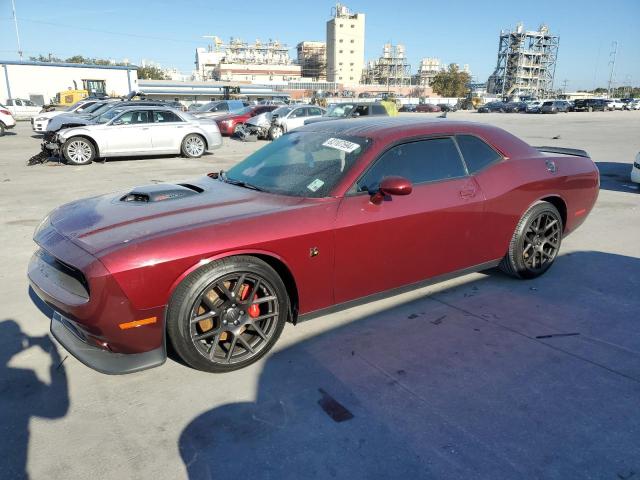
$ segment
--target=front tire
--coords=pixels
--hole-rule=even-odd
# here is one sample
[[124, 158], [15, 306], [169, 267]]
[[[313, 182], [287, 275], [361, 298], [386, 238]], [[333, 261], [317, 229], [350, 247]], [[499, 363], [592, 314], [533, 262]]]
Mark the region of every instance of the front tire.
[[269, 139], [271, 140], [275, 140], [279, 138], [283, 135], [283, 131], [282, 127], [275, 125], [277, 126], [274, 126], [270, 127], [268, 134]]
[[501, 262], [500, 267], [502, 271], [517, 278], [529, 279], [537, 277], [545, 273], [551, 266], [556, 258], [561, 245], [563, 228], [562, 218], [555, 206], [548, 202], [539, 202], [531, 207], [523, 216], [517, 226], [509, 245], [507, 253]]
[[187, 364], [196, 369], [216, 373], [223, 373], [246, 367], [262, 358], [274, 345], [282, 332], [289, 312], [289, 299], [284, 284], [276, 272], [265, 261], [249, 256], [236, 256], [215, 261], [191, 273], [178, 287], [171, 298], [167, 313], [167, 328], [168, 336], [176, 352]]
[[74, 165], [86, 165], [91, 163], [96, 157], [96, 150], [91, 141], [83, 137], [72, 137], [64, 143], [62, 148], [63, 156], [68, 163]]
[[181, 147], [181, 151], [184, 156], [190, 158], [199, 158], [205, 153], [206, 147], [205, 141], [201, 135], [195, 134], [188, 134], [183, 140]]
[[0, 124], [0, 137], [4, 136], [5, 132], [5, 127], [3, 123], [1, 121]]

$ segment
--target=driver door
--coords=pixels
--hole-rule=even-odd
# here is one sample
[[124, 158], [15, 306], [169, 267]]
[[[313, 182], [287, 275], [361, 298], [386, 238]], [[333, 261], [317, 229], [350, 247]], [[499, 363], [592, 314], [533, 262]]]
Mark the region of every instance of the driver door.
[[[469, 267], [473, 262], [473, 255], [469, 249], [482, 248], [476, 241], [482, 225], [483, 196], [476, 181], [469, 175], [452, 138], [444, 137], [409, 142], [397, 145], [384, 152], [343, 199], [336, 219], [335, 240], [335, 302], [340, 303], [413, 283]], [[383, 178], [389, 176], [400, 176], [412, 181], [413, 191], [409, 195], [388, 197], [378, 204], [371, 203], [371, 192], [375, 192]]]
[[149, 121], [150, 113], [146, 110], [127, 110], [114, 119], [105, 126], [106, 143], [108, 151], [104, 154], [125, 156], [152, 152], [152, 136]]

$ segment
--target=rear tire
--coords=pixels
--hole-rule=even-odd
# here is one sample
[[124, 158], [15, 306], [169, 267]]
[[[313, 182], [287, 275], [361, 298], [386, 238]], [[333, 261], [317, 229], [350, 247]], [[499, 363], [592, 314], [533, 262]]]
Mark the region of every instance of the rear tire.
[[184, 156], [190, 158], [199, 158], [205, 153], [206, 149], [206, 145], [205, 141], [203, 137], [197, 134], [189, 134], [183, 139], [181, 147], [181, 151]]
[[83, 137], [72, 137], [63, 144], [62, 152], [65, 159], [69, 164], [76, 165], [86, 165], [91, 163], [96, 157], [96, 150], [91, 141]]
[[525, 213], [519, 222], [511, 239], [507, 253], [500, 264], [500, 269], [507, 274], [517, 278], [528, 279], [535, 278], [545, 273], [555, 261], [561, 245], [563, 228], [562, 218], [555, 206], [548, 202], [538, 202]]
[[284, 285], [278, 274], [264, 261], [252, 256], [235, 256], [214, 261], [189, 274], [177, 288], [171, 298], [167, 312], [167, 334], [176, 352], [187, 364], [196, 369], [216, 373], [223, 373], [243, 368], [259, 360], [274, 346], [283, 329], [289, 313], [289, 299]]
[[4, 136], [5, 132], [5, 127], [3, 123], [1, 121], [0, 124], [0, 137]]

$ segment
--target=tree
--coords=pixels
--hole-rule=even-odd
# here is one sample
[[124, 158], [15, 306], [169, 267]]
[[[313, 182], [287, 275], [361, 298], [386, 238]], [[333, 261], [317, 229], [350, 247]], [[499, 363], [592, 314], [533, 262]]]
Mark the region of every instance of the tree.
[[447, 70], [437, 73], [431, 82], [431, 86], [434, 92], [444, 97], [461, 97], [465, 95], [468, 89], [467, 86], [471, 79], [470, 75], [467, 72], [459, 71], [459, 67], [455, 64], [450, 64]]
[[168, 78], [161, 69], [155, 66], [149, 66], [139, 67], [137, 71], [138, 77], [139, 79], [152, 80], [165, 80]]

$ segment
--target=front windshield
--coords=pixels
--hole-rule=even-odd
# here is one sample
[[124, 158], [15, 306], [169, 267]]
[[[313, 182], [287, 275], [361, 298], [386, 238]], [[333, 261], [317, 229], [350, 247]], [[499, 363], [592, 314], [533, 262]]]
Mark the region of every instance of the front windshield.
[[325, 116], [332, 117], [341, 117], [348, 116], [354, 108], [354, 104], [337, 104], [330, 106]]
[[119, 109], [116, 108], [109, 110], [99, 115], [95, 118], [95, 123], [102, 124], [106, 123], [124, 111], [123, 109]]
[[100, 107], [91, 112], [91, 117], [95, 117], [99, 116], [115, 107], [120, 103], [118, 102], [112, 102], [114, 103], [109, 103], [101, 105]]
[[198, 112], [207, 112], [213, 107], [220, 102], [216, 101], [213, 101], [215, 102], [210, 102], [200, 106], [194, 111]]
[[82, 113], [84, 114], [91, 113], [96, 111], [102, 107], [109, 104], [100, 103], [102, 102], [98, 102], [91, 105], [86, 108], [82, 109]]
[[72, 112], [79, 108], [85, 101], [83, 100], [81, 101], [79, 101], [66, 108], [64, 111], [71, 112]]
[[260, 149], [229, 170], [224, 178], [231, 183], [242, 183], [267, 192], [300, 197], [326, 197], [353, 165], [370, 143], [368, 138], [316, 132], [298, 132], [294, 131]]

